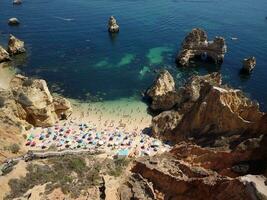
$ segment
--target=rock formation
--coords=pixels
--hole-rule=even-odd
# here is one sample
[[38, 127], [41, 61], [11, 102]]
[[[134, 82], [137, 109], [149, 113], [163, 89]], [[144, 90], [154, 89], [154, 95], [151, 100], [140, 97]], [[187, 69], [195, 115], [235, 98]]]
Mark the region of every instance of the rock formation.
[[217, 37], [212, 41], [208, 41], [208, 38], [206, 33], [203, 29], [196, 28], [191, 31], [185, 38], [182, 44], [181, 50], [178, 54], [176, 59], [177, 63], [183, 66], [188, 66], [190, 61], [190, 59], [192, 59], [196, 57], [202, 57], [203, 59], [210, 58], [214, 61], [214, 62], [219, 64], [223, 62], [224, 56], [227, 50], [225, 39], [221, 37]]
[[[215, 73], [203, 76], [194, 76], [182, 87], [176, 92], [176, 98], [177, 100], [175, 106], [167, 111], [161, 113], [152, 119], [152, 131], [154, 136], [166, 140], [176, 141], [177, 142], [194, 138], [196, 143], [205, 146], [220, 146], [223, 148], [228, 149], [243, 142], [254, 134], [254, 137], [259, 137], [259, 135], [267, 133], [267, 125], [264, 126], [267, 122], [265, 113], [260, 112], [258, 103], [252, 101], [246, 97], [244, 95], [240, 90], [236, 90], [223, 85], [221, 85], [221, 77], [219, 73]], [[157, 99], [154, 103], [153, 107], [157, 107], [157, 101], [162, 108], [162, 100]]]
[[112, 33], [120, 32], [119, 31], [119, 25], [118, 25], [116, 20], [112, 15], [109, 19], [108, 26], [108, 31]]
[[14, 36], [10, 34], [8, 43], [8, 47], [7, 51], [8, 51], [10, 55], [14, 55], [19, 54], [27, 52], [26, 51], [24, 47], [24, 42], [18, 39]]
[[22, 1], [20, 0], [14, 0], [13, 3], [14, 5], [18, 5], [22, 4]]
[[0, 94], [1, 106], [0, 110], [1, 116], [0, 118], [3, 119], [8, 120], [24, 128], [31, 125], [36, 126], [44, 127], [48, 127], [54, 125], [63, 112], [67, 118], [71, 113], [71, 108], [70, 104], [66, 99], [59, 97], [54, 99], [50, 93], [44, 80], [36, 79], [31, 79], [20, 75], [16, 75], [11, 81], [9, 90], [2, 90]]
[[256, 58], [254, 57], [249, 57], [251, 58], [247, 58], [243, 60], [243, 66], [242, 71], [246, 73], [251, 73], [254, 68], [255, 68], [256, 64]]
[[10, 61], [11, 59], [8, 52], [1, 46], [0, 47], [0, 64], [1, 62]]
[[18, 19], [16, 18], [10, 18], [8, 21], [8, 25], [12, 25], [11, 26], [15, 25], [19, 25], [20, 23]]
[[162, 71], [158, 76], [151, 87], [146, 91], [146, 95], [149, 99], [151, 102], [150, 108], [153, 110], [168, 110], [172, 108], [178, 101], [179, 100], [177, 94], [175, 87], [175, 83], [173, 78], [170, 73], [166, 70]]
[[[132, 173], [121, 187], [119, 191], [121, 198], [127, 200], [137, 196], [144, 196], [144, 194], [150, 195], [143, 199], [166, 199], [185, 200], [194, 199], [198, 200], [207, 199], [217, 199], [221, 200], [234, 199], [240, 199], [249, 200], [266, 198], [267, 192], [267, 187], [264, 183], [267, 179], [261, 175], [267, 167], [258, 166], [259, 162], [265, 162], [264, 152], [262, 148], [265, 144], [261, 144], [252, 150], [227, 152], [223, 151], [216, 151], [183, 142], [175, 146], [170, 152], [150, 157], [138, 158], [132, 169]], [[234, 168], [245, 168], [249, 170], [243, 171], [236, 172]], [[263, 152], [255, 155], [256, 150]], [[126, 191], [128, 191], [126, 196]]]

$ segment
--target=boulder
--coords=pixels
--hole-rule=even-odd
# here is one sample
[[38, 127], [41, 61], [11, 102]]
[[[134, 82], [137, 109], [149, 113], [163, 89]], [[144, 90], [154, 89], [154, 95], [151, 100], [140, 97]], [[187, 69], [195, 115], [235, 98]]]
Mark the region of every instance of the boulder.
[[15, 5], [19, 5], [22, 4], [22, 0], [13, 0], [13, 4]]
[[215, 39], [211, 41], [208, 41], [208, 37], [205, 31], [201, 29], [197, 28], [191, 31], [185, 38], [182, 44], [181, 50], [178, 54], [176, 59], [177, 63], [181, 65], [182, 66], [188, 66], [191, 58], [192, 59], [197, 57], [201, 57], [203, 59], [211, 58], [215, 63], [219, 64], [223, 62], [224, 56], [227, 51], [226, 42], [225, 44], [225, 39], [221, 37], [215, 37]]
[[149, 99], [151, 101], [150, 108], [155, 111], [158, 110], [162, 111], [171, 109], [179, 101], [175, 87], [175, 83], [173, 78], [171, 74], [166, 70], [162, 70], [156, 79], [151, 87], [146, 91], [146, 95]]
[[58, 114], [60, 117], [63, 112], [68, 117], [71, 113], [71, 106], [69, 102], [64, 98], [60, 97], [53, 98], [48, 89], [45, 81], [40, 79], [32, 79], [25, 77], [21, 75], [17, 75], [10, 81], [10, 89], [4, 90], [0, 93], [0, 98], [2, 105], [1, 109], [3, 118], [8, 119], [19, 125], [19, 124], [23, 127], [31, 125], [35, 126], [44, 127], [48, 127], [54, 125], [58, 119]]
[[166, 134], [172, 133], [175, 128], [177, 127], [180, 122], [181, 118], [182, 120], [182, 115], [178, 114], [180, 113], [176, 111], [171, 110], [173, 111], [165, 111], [154, 117], [153, 116], [151, 127], [152, 125], [152, 131], [154, 135], [155, 136], [159, 138]]
[[118, 25], [116, 20], [112, 15], [109, 19], [108, 26], [108, 30], [110, 33], [114, 33], [119, 32], [119, 25]]
[[26, 52], [26, 49], [24, 47], [24, 42], [18, 39], [14, 36], [10, 34], [9, 39], [8, 46], [8, 50], [6, 51], [8, 51], [10, 55], [14, 55], [24, 53]]
[[72, 109], [71, 104], [68, 100], [62, 97], [58, 96], [56, 97], [54, 97], [53, 104], [54, 102], [55, 111], [59, 119], [65, 119], [69, 117], [72, 113]]
[[0, 47], [0, 64], [1, 62], [10, 61], [11, 59], [8, 52], [1, 46]]
[[8, 25], [12, 26], [15, 25], [19, 25], [20, 23], [18, 19], [16, 18], [10, 18], [8, 21]]
[[249, 58], [245, 58], [243, 61], [243, 66], [242, 71], [246, 73], [251, 73], [254, 68], [255, 68], [256, 64], [256, 59], [255, 57], [251, 57]]

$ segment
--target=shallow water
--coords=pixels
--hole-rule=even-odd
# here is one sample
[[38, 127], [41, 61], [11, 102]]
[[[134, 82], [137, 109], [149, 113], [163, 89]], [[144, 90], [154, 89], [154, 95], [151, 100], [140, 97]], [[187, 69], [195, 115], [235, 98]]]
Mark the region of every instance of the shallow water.
[[[18, 66], [24, 74], [43, 78], [48, 81], [53, 90], [69, 97], [83, 99], [96, 97], [106, 100], [115, 100], [126, 97], [137, 96], [150, 85], [155, 75], [152, 71], [165, 67], [176, 77], [178, 86], [183, 83], [188, 76], [197, 73], [204, 74], [214, 71], [221, 71], [224, 77], [224, 82], [233, 86], [243, 89], [249, 96], [259, 101], [263, 109], [267, 111], [267, 91], [265, 84], [267, 73], [266, 65], [267, 39], [267, 0], [239, 0], [235, 1], [229, 0], [134, 0], [59, 0], [50, 1], [44, 0], [29, 1], [25, 0], [21, 6], [14, 6], [8, 1], [0, 0], [0, 43], [5, 46], [9, 32], [25, 41], [28, 51], [27, 56], [22, 63], [20, 59]], [[199, 64], [198, 68], [188, 69], [177, 68], [174, 61], [176, 54], [185, 35], [194, 27], [200, 27], [205, 28], [212, 39], [215, 35], [225, 36], [229, 48], [223, 64], [220, 68], [210, 64]], [[241, 62], [243, 58], [252, 55], [257, 58], [257, 66], [251, 77], [241, 77], [238, 72], [242, 65]], [[119, 34], [115, 35], [108, 34], [106, 25], [109, 15], [115, 15], [121, 28]], [[17, 17], [21, 22], [20, 27], [9, 27], [6, 21], [11, 17]], [[237, 37], [239, 40], [232, 41], [230, 37]]]

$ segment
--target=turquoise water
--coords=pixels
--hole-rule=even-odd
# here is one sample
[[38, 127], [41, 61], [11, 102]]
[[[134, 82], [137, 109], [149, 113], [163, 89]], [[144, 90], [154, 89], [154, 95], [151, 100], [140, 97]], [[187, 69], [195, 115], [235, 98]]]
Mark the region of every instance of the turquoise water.
[[[259, 101], [265, 111], [267, 108], [267, 91], [266, 86], [267, 68], [267, 19], [267, 0], [261, 0], [166, 0], [55, 0], [51, 1], [45, 0], [26, 1], [20, 6], [13, 6], [10, 1], [0, 0], [0, 41], [4, 46], [9, 33], [13, 34], [25, 41], [28, 51], [27, 57], [18, 59], [18, 66], [22, 73], [46, 79], [53, 90], [73, 98], [85, 99], [95, 97], [107, 100], [113, 100], [125, 97], [136, 96], [150, 85], [155, 75], [154, 69], [166, 68], [176, 77], [178, 86], [184, 82], [187, 77], [193, 74], [204, 74], [214, 71], [221, 71], [224, 77], [224, 82], [231, 85], [242, 89], [251, 97]], [[221, 67], [210, 64], [199, 63], [198, 67], [190, 69], [177, 68], [174, 60], [184, 36], [194, 27], [200, 27], [205, 29], [211, 38], [217, 35], [225, 36], [229, 48], [224, 62]], [[257, 57], [257, 66], [251, 77], [241, 77], [239, 73], [242, 59], [251, 55]], [[110, 14], [115, 16], [121, 28], [118, 35], [110, 35], [107, 31], [106, 23]], [[7, 20], [11, 17], [17, 17], [21, 22], [20, 27], [8, 27]], [[232, 41], [230, 37], [238, 37], [237, 41]]]

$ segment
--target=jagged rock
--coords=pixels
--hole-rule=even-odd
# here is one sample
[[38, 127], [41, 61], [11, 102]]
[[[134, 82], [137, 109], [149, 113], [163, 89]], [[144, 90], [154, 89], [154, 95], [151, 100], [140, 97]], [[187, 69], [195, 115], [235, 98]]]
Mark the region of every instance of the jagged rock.
[[19, 54], [27, 52], [26, 51], [24, 47], [24, 42], [18, 39], [14, 36], [10, 34], [9, 39], [8, 46], [8, 50], [6, 51], [8, 51], [10, 55], [14, 55]]
[[200, 90], [204, 83], [206, 82], [212, 85], [217, 86], [221, 85], [222, 81], [222, 77], [221, 77], [220, 73], [215, 72], [213, 73], [202, 76], [197, 76], [199, 75], [193, 76], [186, 82], [184, 86], [179, 88], [178, 93], [180, 100], [178, 106], [180, 113], [185, 113], [189, 111], [192, 106], [198, 99], [200, 95]]
[[108, 26], [108, 31], [112, 33], [120, 32], [119, 31], [119, 25], [118, 25], [116, 20], [112, 15], [109, 19]]
[[246, 73], [249, 73], [255, 68], [256, 64], [256, 58], [254, 57], [249, 57], [251, 58], [247, 58], [243, 60], [243, 66], [242, 71]]
[[165, 111], [152, 118], [152, 131], [155, 137], [160, 137], [165, 134], [172, 133], [172, 132], [178, 125], [179, 124], [182, 117], [177, 111]]
[[19, 25], [20, 23], [18, 19], [16, 18], [11, 18], [8, 20], [8, 24], [12, 26], [13, 25]]
[[[149, 190], [153, 192], [155, 199], [174, 199], [181, 200], [194, 199], [198, 200], [207, 199], [217, 199], [221, 200], [234, 199], [242, 199], [246, 200], [261, 199], [266, 194], [264, 182], [267, 178], [257, 175], [262, 173], [261, 169], [257, 171], [250, 170], [250, 164], [259, 160], [265, 161], [266, 157], [264, 150], [261, 147], [244, 151], [235, 151], [229, 152], [205, 148], [184, 142], [175, 146], [171, 151], [156, 155], [152, 157], [143, 157], [137, 159], [132, 169], [132, 173], [123, 185], [124, 191], [128, 191], [131, 197], [135, 197], [135, 191], [130, 183], [134, 179], [134, 188], [143, 188], [144, 183], [149, 183]], [[247, 163], [249, 170], [246, 172], [253, 175], [240, 176], [240, 172], [232, 171], [232, 167], [242, 163]], [[263, 167], [257, 164], [253, 164], [258, 168]], [[266, 146], [266, 142], [259, 146]], [[142, 194], [142, 190], [137, 192]], [[267, 164], [262, 166], [266, 168]], [[132, 177], [141, 177], [138, 179]]]
[[212, 41], [208, 41], [208, 38], [206, 33], [203, 29], [196, 28], [191, 31], [185, 38], [182, 44], [181, 50], [178, 54], [176, 59], [179, 64], [183, 66], [188, 66], [189, 64], [190, 59], [200, 56], [206, 59], [206, 57], [212, 58], [214, 62], [219, 64], [223, 62], [224, 56], [227, 51], [226, 42], [225, 44], [225, 39], [221, 37], [217, 37]]
[[58, 97], [54, 99], [50, 93], [48, 89], [45, 81], [40, 79], [32, 79], [25, 77], [21, 75], [17, 75], [10, 81], [10, 90], [3, 90], [0, 94], [0, 98], [2, 106], [0, 111], [1, 115], [0, 118], [4, 120], [10, 120], [15, 123], [24, 127], [31, 125], [43, 127], [48, 127], [54, 125], [58, 119], [58, 114], [66, 113], [66, 116], [69, 116], [71, 112], [71, 106], [69, 102], [63, 98]]
[[183, 119], [177, 128], [177, 131], [184, 134], [194, 134], [195, 137], [201, 137], [203, 133], [204, 135], [210, 133], [214, 134], [231, 133], [242, 133], [247, 130], [253, 131], [257, 127], [255, 127], [261, 119], [265, 113], [260, 112], [258, 103], [252, 101], [243, 95], [241, 91], [225, 87], [221, 87], [213, 86], [207, 83], [202, 87], [200, 93], [200, 97], [188, 113], [184, 115]]
[[53, 104], [54, 102], [55, 111], [57, 115], [60, 119], [65, 119], [69, 117], [72, 113], [72, 109], [71, 104], [68, 100], [62, 97], [58, 96], [59, 97], [54, 97]]
[[1, 46], [0, 47], [0, 64], [1, 62], [10, 61], [11, 59], [8, 52]]
[[173, 78], [170, 73], [166, 70], [163, 70], [156, 79], [151, 87], [146, 91], [146, 95], [151, 101], [150, 109], [155, 110], [160, 110], [162, 111], [171, 109], [179, 100], [178, 97], [175, 87], [175, 83]]
[[14, 0], [13, 3], [13, 4], [18, 5], [22, 4], [22, 0]]

